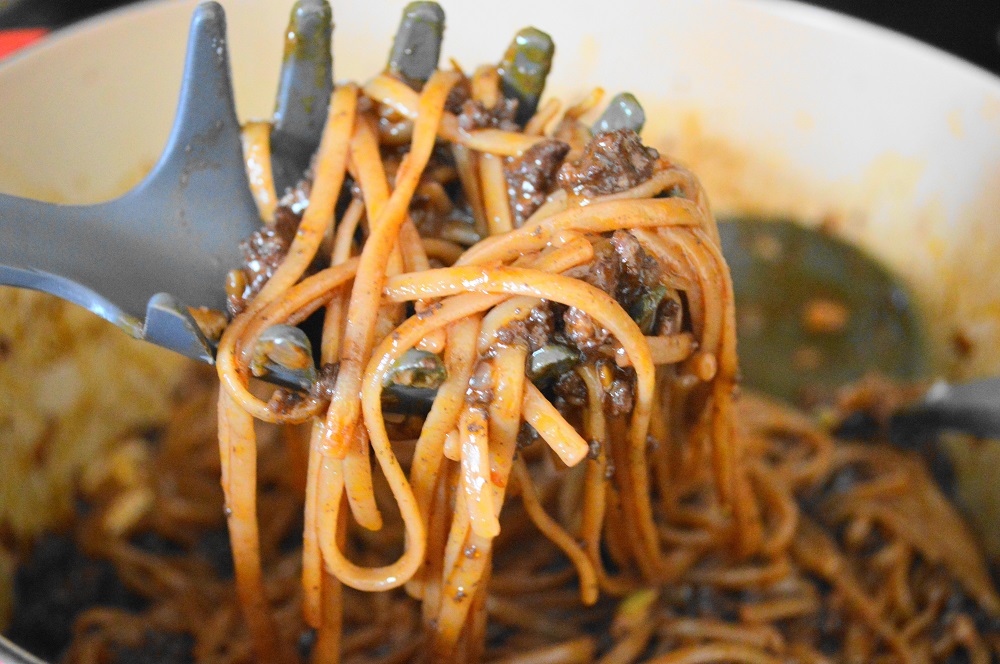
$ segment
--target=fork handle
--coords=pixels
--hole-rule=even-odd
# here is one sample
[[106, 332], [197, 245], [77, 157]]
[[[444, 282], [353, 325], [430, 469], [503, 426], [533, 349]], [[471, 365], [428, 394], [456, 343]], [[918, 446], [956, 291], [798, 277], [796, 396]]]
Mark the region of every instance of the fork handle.
[[4, 637], [0, 635], [0, 661], [4, 664], [46, 664], [46, 663], [30, 654], [14, 644]]
[[131, 246], [130, 234], [117, 232], [113, 208], [107, 204], [92, 206], [55, 205], [0, 193], [0, 284], [44, 291], [80, 305], [128, 330], [142, 325], [137, 318], [145, 308], [142, 296], [136, 297], [135, 279], [148, 280], [150, 272], [138, 275], [131, 257], [142, 252], [142, 247]]
[[[85, 307], [137, 336], [200, 359], [212, 357], [185, 307], [227, 308], [223, 283], [227, 272], [241, 263], [238, 243], [259, 227], [259, 218], [247, 181], [232, 90], [223, 9], [217, 2], [204, 2], [196, 8], [192, 21], [178, 111], [166, 148], [152, 172], [137, 187], [118, 199], [90, 206], [51, 204], [0, 194], [0, 283], [46, 291]], [[170, 325], [158, 330], [150, 327], [149, 314]]]
[[949, 430], [963, 432], [981, 439], [1000, 439], [1000, 378], [991, 378], [953, 385], [940, 382], [931, 387], [924, 399], [896, 413], [890, 421], [890, 435], [905, 446], [922, 445], [927, 439], [934, 439], [938, 431]]
[[917, 409], [925, 416], [932, 418], [939, 428], [953, 428], [970, 433], [980, 438], [1000, 439], [1000, 378], [991, 378], [966, 383], [949, 385], [944, 383], [938, 383], [930, 389], [923, 402]]

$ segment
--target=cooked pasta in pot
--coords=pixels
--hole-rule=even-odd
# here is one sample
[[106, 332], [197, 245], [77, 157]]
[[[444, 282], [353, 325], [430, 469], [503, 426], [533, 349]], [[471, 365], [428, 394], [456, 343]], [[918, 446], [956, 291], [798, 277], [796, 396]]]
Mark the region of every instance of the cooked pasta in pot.
[[[571, 108], [551, 100], [518, 125], [516, 100], [504, 97], [495, 65], [467, 75], [456, 69], [435, 71], [423, 85], [384, 72], [363, 86], [342, 83], [333, 93], [323, 137], [307, 181], [280, 199], [263, 170], [255, 173], [264, 226], [243, 245], [247, 263], [227, 279], [231, 319], [219, 338], [217, 420], [205, 419], [212, 385], [196, 380], [157, 445], [142, 447], [142, 477], [130, 483], [109, 476], [93, 484], [97, 509], [81, 519], [77, 539], [85, 550], [111, 561], [125, 585], [144, 599], [142, 609], [91, 608], [76, 620], [69, 662], [133, 661], [163, 634], [181, 635], [196, 662], [397, 661], [613, 662], [950, 661], [960, 653], [973, 662], [1000, 657], [1000, 602], [977, 543], [917, 460], [883, 446], [839, 443], [806, 416], [759, 397], [739, 393], [733, 290], [706, 195], [693, 175], [624, 128], [595, 134], [579, 119], [600, 100], [600, 90]], [[310, 348], [272, 347], [261, 338], [273, 325], [319, 325], [318, 369], [309, 390], [276, 389], [265, 395], [253, 380], [268, 361], [299, 369], [312, 365]], [[226, 514], [233, 575], [209, 563], [202, 543]], [[253, 124], [245, 134], [248, 157], [267, 163], [268, 132]], [[144, 531], [166, 549], [135, 538]]]

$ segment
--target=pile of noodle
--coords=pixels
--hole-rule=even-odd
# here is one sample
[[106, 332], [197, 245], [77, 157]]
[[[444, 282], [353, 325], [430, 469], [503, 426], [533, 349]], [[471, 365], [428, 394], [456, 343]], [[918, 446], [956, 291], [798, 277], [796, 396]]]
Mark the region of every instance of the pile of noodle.
[[[419, 90], [386, 73], [362, 87], [344, 83], [335, 90], [297, 233], [278, 268], [232, 320], [219, 340], [217, 422], [205, 418], [213, 388], [201, 381], [190, 388], [175, 419], [152, 450], [144, 486], [155, 497], [141, 517], [109, 534], [108, 513], [121, 499], [112, 491], [82, 527], [88, 548], [112, 560], [127, 584], [152, 601], [141, 614], [96, 608], [80, 616], [69, 661], [102, 663], [158, 631], [190, 634], [196, 662], [382, 662], [427, 661], [584, 662], [892, 662], [995, 661], [1000, 654], [1000, 603], [975, 541], [918, 461], [882, 446], [841, 444], [804, 416], [759, 398], [738, 393], [733, 292], [707, 199], [690, 172], [660, 155], [644, 180], [609, 194], [554, 187], [543, 204], [521, 220], [513, 212], [504, 169], [539, 143], [557, 139], [569, 145], [564, 163], [577, 164], [592, 138], [579, 118], [601, 95], [572, 108], [550, 100], [522, 128], [463, 128], [451, 109], [456, 87], [488, 110], [503, 104], [495, 66], [466, 75], [437, 70]], [[261, 334], [275, 324], [296, 325], [322, 318], [320, 364], [326, 385], [305, 395], [252, 385]], [[678, 321], [645, 329], [589, 272], [610, 241], [642, 247], [630, 260], [651, 262]], [[524, 329], [539, 310], [575, 318], [599, 341], [575, 362], [576, 401], [527, 376], [533, 344]], [[447, 372], [427, 415], [383, 413], [382, 400], [400, 359], [413, 347], [437, 357]], [[234, 562], [232, 579], [205, 561], [196, 542], [219, 525], [225, 513]], [[129, 538], [136, 530], [150, 530], [180, 547], [174, 555], [149, 554]], [[266, 156], [266, 132], [255, 132], [255, 151]], [[240, 296], [246, 275], [235, 274], [229, 287]], [[275, 208], [261, 206], [265, 224], [274, 224]]]

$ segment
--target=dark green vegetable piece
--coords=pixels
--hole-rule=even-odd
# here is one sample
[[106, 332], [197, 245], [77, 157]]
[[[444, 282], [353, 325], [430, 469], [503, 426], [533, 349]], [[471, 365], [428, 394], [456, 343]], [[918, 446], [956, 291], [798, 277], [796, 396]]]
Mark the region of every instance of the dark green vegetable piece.
[[385, 411], [401, 414], [426, 414], [430, 409], [438, 389], [448, 375], [440, 358], [435, 354], [416, 349], [410, 349], [398, 360], [386, 377], [383, 384], [382, 406]]
[[555, 48], [552, 38], [546, 33], [531, 26], [518, 32], [508, 48], [499, 66], [502, 92], [505, 97], [517, 99], [519, 103], [515, 120], [522, 125], [526, 123], [536, 111], [550, 69]]
[[389, 385], [383, 389], [381, 402], [383, 410], [390, 413], [403, 414], [426, 415], [430, 410], [434, 400], [438, 393], [436, 388], [413, 387], [402, 385]]
[[437, 67], [443, 35], [445, 17], [443, 9], [435, 2], [420, 1], [412, 2], [405, 7], [401, 21], [394, 40], [387, 67], [389, 72], [401, 77], [412, 85], [425, 83]]
[[581, 356], [577, 350], [561, 344], [549, 343], [534, 351], [529, 357], [527, 374], [530, 379], [536, 383], [547, 384], [575, 366], [580, 362]]
[[250, 366], [254, 376], [297, 390], [308, 391], [316, 379], [316, 371], [313, 361], [312, 346], [307, 334], [298, 328], [286, 325], [274, 325], [262, 332], [255, 346]]
[[632, 305], [629, 310], [630, 315], [640, 328], [644, 335], [654, 334], [658, 310], [668, 291], [664, 285], [658, 284], [642, 294]]
[[436, 390], [443, 382], [448, 374], [440, 358], [432, 353], [416, 349], [410, 349], [397, 361], [385, 377], [384, 386], [401, 386]]
[[641, 132], [645, 121], [645, 113], [640, 103], [631, 93], [623, 92], [613, 98], [606, 109], [593, 125], [592, 130], [594, 134], [602, 133], [624, 129]]

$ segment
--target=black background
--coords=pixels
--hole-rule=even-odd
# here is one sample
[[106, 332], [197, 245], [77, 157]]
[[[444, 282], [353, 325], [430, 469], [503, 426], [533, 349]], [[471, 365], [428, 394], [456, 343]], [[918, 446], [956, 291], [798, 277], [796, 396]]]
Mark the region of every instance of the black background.
[[[812, 0], [811, 4], [819, 5], [849, 14], [889, 27], [945, 49], [1000, 75], [1000, 0]], [[6, 12], [0, 13], [0, 29], [20, 27], [59, 27], [102, 11], [125, 4], [127, 0], [16, 0], [14, 6]]]

